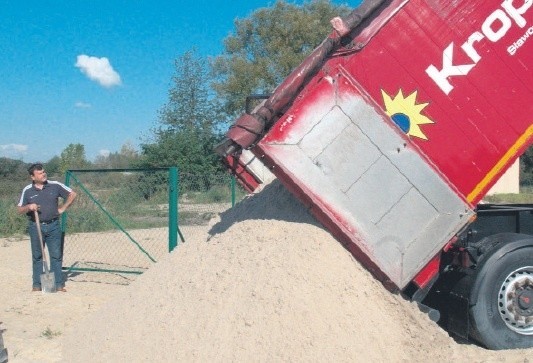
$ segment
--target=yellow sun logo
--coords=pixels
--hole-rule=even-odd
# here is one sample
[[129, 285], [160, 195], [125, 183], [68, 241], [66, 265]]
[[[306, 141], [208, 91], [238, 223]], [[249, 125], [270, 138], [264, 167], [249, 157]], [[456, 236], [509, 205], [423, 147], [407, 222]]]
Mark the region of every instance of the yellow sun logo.
[[431, 124], [435, 122], [421, 114], [422, 111], [429, 103], [416, 104], [417, 91], [415, 91], [406, 97], [404, 97], [402, 89], [400, 89], [395, 97], [391, 98], [387, 93], [382, 90], [382, 94], [385, 105], [385, 112], [396, 124], [399, 128], [409, 136], [420, 138], [425, 140], [429, 140], [422, 130], [420, 125]]

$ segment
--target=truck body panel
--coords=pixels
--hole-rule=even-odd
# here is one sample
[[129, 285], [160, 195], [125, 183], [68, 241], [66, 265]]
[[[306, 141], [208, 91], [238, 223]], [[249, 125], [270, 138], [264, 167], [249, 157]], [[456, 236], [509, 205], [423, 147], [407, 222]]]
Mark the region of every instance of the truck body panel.
[[350, 247], [360, 259], [362, 253], [397, 287], [403, 288], [457, 231], [473, 212], [466, 202], [457, 195], [407, 141], [397, 128], [387, 122], [383, 114], [370, 105], [345, 75], [340, 72], [337, 77], [325, 80], [308, 92], [304, 104], [295, 103], [292, 110], [285, 114], [259, 143], [254, 151], [267, 158], [268, 165], [275, 165], [274, 171], [285, 184], [301, 189], [300, 199], [305, 195], [312, 212], [327, 226], [335, 225], [343, 235], [340, 239], [354, 245]]

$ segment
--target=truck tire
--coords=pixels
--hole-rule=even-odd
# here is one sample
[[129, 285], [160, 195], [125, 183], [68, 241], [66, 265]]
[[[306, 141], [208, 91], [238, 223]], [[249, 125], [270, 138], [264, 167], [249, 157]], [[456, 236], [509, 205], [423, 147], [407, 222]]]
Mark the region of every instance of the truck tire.
[[533, 243], [529, 246], [523, 247], [501, 252], [497, 251], [488, 258], [478, 272], [476, 276], [470, 298], [472, 304], [469, 309], [470, 327], [470, 336], [489, 349], [509, 349], [533, 347]]

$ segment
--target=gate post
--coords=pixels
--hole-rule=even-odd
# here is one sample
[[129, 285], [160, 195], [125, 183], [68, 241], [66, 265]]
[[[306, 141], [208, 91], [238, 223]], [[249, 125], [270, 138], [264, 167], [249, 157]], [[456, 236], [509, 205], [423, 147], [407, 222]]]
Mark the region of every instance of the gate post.
[[236, 179], [234, 175], [232, 173], [231, 178], [230, 186], [231, 188], [231, 206], [234, 207], [236, 202]]
[[177, 167], [170, 167], [169, 170], [169, 253], [177, 246], [178, 224], [178, 189], [179, 185], [178, 176], [178, 172]]
[[[66, 212], [61, 215], [61, 230], [63, 233], [63, 238], [66, 231], [67, 213], [67, 212]], [[71, 183], [71, 171], [69, 170], [67, 170], [65, 176], [65, 185], [68, 187], [70, 187]]]

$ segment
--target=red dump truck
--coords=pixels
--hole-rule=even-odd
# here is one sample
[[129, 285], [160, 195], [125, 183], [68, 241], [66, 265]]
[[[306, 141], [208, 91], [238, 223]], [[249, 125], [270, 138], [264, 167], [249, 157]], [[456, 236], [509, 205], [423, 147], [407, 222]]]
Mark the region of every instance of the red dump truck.
[[267, 167], [353, 255], [389, 289], [417, 302], [449, 331], [493, 349], [533, 347], [533, 205], [483, 205], [484, 196], [500, 177], [533, 142], [533, 0], [366, 0], [347, 17], [332, 19], [333, 32], [252, 112], [245, 113], [230, 127], [225, 140], [215, 148], [247, 189], [256, 190], [262, 182], [254, 170], [252, 161]]

